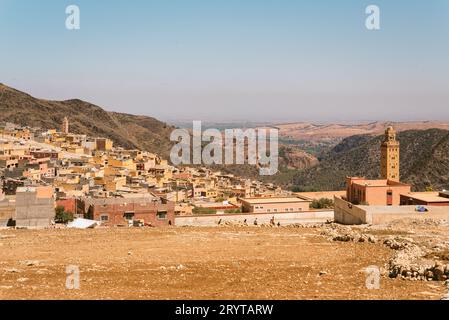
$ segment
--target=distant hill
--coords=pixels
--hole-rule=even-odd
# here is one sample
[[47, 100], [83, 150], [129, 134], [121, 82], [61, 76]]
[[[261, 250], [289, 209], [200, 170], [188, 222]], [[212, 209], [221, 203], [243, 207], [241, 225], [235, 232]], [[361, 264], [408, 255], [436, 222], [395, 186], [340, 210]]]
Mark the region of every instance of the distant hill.
[[[364, 176], [368, 178], [380, 178], [380, 146], [383, 136], [357, 135], [345, 139], [331, 150], [321, 159], [320, 163], [312, 168], [300, 172], [293, 177], [293, 184], [300, 190], [340, 190], [345, 188], [345, 176]], [[397, 138], [401, 144], [400, 156], [401, 172], [401, 181], [412, 184], [414, 190], [424, 190], [429, 187], [436, 190], [449, 189], [449, 131], [440, 129], [430, 129], [426, 130], [411, 130], [398, 133]]]
[[60, 128], [64, 115], [69, 118], [71, 132], [97, 137], [106, 137], [111, 139], [118, 145], [128, 148], [136, 148], [157, 153], [167, 158], [171, 149], [170, 134], [174, 127], [168, 125], [154, 118], [106, 111], [98, 106], [77, 99], [62, 101], [53, 101], [34, 98], [27, 94], [4, 85], [0, 83], [0, 121], [6, 121], [25, 126], [40, 127], [45, 129]]
[[440, 129], [449, 130], [449, 123], [434, 121], [416, 121], [402, 122], [380, 121], [375, 121], [373, 122], [350, 124], [339, 124], [335, 123], [329, 124], [320, 124], [305, 122], [291, 123], [275, 125], [280, 131], [280, 136], [284, 139], [315, 141], [337, 141], [350, 136], [367, 134], [368, 135], [381, 135], [387, 126], [393, 126], [397, 132], [412, 130], [424, 130], [436, 128]]

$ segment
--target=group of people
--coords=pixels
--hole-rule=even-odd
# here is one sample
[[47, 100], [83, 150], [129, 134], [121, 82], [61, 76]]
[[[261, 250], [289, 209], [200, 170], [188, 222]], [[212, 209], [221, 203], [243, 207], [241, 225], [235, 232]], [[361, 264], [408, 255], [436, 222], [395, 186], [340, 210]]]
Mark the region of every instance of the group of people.
[[[279, 227], [281, 226], [280, 222], [276, 222], [278, 223], [276, 224], [274, 215], [270, 220], [270, 225], [275, 226], [277, 225]], [[258, 226], [259, 223], [257, 218], [256, 217], [253, 223], [254, 226]], [[247, 219], [244, 219], [243, 223], [246, 227], [248, 224]], [[218, 225], [221, 225], [222, 221], [222, 219], [221, 218], [218, 222]]]

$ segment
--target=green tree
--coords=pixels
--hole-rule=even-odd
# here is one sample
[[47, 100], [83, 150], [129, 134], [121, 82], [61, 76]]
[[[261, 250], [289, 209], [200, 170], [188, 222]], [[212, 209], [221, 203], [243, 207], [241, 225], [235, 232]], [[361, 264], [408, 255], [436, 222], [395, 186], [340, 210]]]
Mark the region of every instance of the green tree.
[[67, 223], [74, 220], [74, 214], [64, 210], [66, 209], [62, 206], [57, 206], [55, 209], [55, 222], [58, 223], [66, 224]]

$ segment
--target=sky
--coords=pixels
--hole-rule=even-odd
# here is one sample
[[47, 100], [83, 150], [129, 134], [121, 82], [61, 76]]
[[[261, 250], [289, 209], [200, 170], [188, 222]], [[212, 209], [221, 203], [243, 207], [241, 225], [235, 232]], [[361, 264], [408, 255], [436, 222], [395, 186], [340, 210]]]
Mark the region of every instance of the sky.
[[[306, 1], [294, 0], [70, 0], [0, 0], [0, 82], [40, 98], [60, 100], [78, 98], [98, 105], [107, 110], [153, 116], [164, 121], [186, 121], [195, 120], [225, 122], [356, 121], [387, 120], [449, 120], [449, 0], [313, 0]], [[373, 4], [380, 8], [380, 30], [369, 30], [365, 27], [366, 7]], [[66, 29], [67, 5], [77, 5], [80, 10], [80, 30]]]

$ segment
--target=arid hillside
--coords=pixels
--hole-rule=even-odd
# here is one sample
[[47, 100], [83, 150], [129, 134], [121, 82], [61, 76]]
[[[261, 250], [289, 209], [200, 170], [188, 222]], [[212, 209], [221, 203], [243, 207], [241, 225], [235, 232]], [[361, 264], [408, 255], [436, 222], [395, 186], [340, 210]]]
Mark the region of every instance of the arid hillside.
[[77, 99], [64, 101], [53, 101], [34, 98], [27, 94], [4, 85], [0, 83], [0, 121], [6, 121], [25, 126], [40, 127], [45, 129], [60, 128], [64, 115], [69, 118], [71, 132], [93, 136], [107, 137], [111, 139], [118, 145], [128, 148], [136, 148], [168, 156], [171, 145], [169, 137], [173, 127], [151, 117], [104, 111], [101, 107]]
[[[292, 181], [299, 189], [310, 190], [340, 190], [345, 188], [345, 176], [364, 176], [368, 178], [380, 178], [380, 145], [384, 135], [377, 136], [363, 135], [346, 138], [323, 157], [318, 165], [310, 169], [298, 172]], [[397, 137], [401, 144], [400, 154], [401, 176], [401, 181], [412, 184], [415, 190], [424, 190], [430, 188], [437, 190], [449, 189], [449, 131], [438, 129], [431, 129], [427, 130], [413, 130], [400, 132]]]

